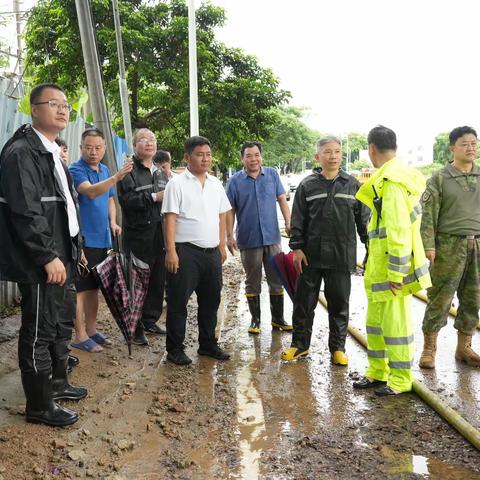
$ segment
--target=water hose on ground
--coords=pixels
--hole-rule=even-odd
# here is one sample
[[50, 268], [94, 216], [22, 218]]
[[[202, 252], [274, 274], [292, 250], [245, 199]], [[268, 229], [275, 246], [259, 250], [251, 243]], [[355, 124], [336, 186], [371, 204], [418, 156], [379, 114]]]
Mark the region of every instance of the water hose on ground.
[[[457, 412], [449, 406], [439, 397], [418, 380], [414, 380], [412, 388], [415, 393], [428, 405], [432, 408], [448, 423], [453, 427], [467, 440], [476, 448], [480, 451], [480, 432]], [[348, 325], [348, 331], [366, 350], [367, 346], [367, 341], [365, 337], [361, 332], [351, 325]], [[327, 301], [322, 293], [319, 298], [319, 302], [327, 309]]]

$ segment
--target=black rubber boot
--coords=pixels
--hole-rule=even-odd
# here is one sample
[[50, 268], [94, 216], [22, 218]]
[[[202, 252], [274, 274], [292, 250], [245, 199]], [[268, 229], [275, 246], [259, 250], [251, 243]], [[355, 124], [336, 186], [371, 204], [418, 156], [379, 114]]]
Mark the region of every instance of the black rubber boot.
[[139, 321], [136, 328], [132, 342], [133, 344], [143, 346], [147, 346], [149, 343], [147, 338], [145, 335], [145, 330], [143, 325], [141, 321]]
[[73, 369], [74, 367], [78, 366], [78, 365], [80, 362], [79, 358], [73, 355], [69, 354], [68, 356], [67, 369], [67, 373], [70, 373]]
[[66, 426], [75, 423], [79, 417], [77, 413], [54, 402], [52, 398], [52, 394], [51, 375], [44, 373], [22, 373], [21, 377], [26, 399], [26, 421], [32, 423], [40, 423], [52, 426]]
[[68, 356], [64, 359], [52, 359], [52, 396], [53, 400], [70, 400], [77, 401], [86, 397], [88, 393], [87, 388], [80, 386], [74, 386], [69, 383], [67, 374], [68, 362]]
[[260, 305], [260, 295], [255, 295], [253, 296], [247, 296], [248, 305], [252, 317], [250, 326], [248, 330], [249, 333], [258, 334], [260, 333], [260, 318], [261, 314]]
[[281, 295], [270, 295], [270, 302], [271, 316], [272, 318], [271, 323], [273, 328], [279, 329], [283, 331], [292, 331], [293, 327], [287, 323], [284, 319], [284, 298], [283, 294]]

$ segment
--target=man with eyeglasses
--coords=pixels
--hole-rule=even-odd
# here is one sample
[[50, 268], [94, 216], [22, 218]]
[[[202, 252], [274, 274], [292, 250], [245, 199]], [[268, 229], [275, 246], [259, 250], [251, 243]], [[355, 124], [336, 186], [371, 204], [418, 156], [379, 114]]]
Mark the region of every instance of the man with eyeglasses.
[[153, 158], [157, 150], [156, 139], [152, 131], [146, 128], [141, 128], [135, 132], [133, 142], [135, 153], [133, 160], [134, 165], [132, 171], [119, 183], [119, 201], [122, 208], [124, 236], [126, 248], [138, 258], [148, 264], [150, 268], [150, 277], [147, 295], [143, 306], [141, 319], [138, 323], [133, 342], [138, 345], [149, 345], [145, 333], [154, 334], [166, 334], [165, 330], [156, 324], [162, 314], [165, 283], [165, 258], [161, 209], [161, 204], [164, 192], [159, 190], [158, 176], [161, 172], [153, 162]]
[[459, 305], [454, 327], [457, 331], [457, 346], [455, 356], [457, 360], [473, 367], [480, 367], [480, 355], [471, 348], [472, 337], [479, 322], [480, 292], [480, 169], [475, 163], [477, 156], [477, 132], [470, 126], [461, 126], [451, 131], [449, 135], [450, 150], [453, 155], [453, 161], [434, 173], [427, 183], [426, 189], [422, 196], [423, 216], [421, 226], [421, 232], [426, 256], [429, 260], [432, 285], [427, 291], [428, 301], [423, 321], [424, 347], [420, 360], [420, 367], [430, 369], [435, 368], [435, 359], [438, 332], [447, 324], [448, 314], [455, 292], [459, 300]]
[[[78, 195], [82, 228], [84, 239], [84, 253], [90, 269], [103, 261], [108, 256], [108, 251], [112, 246], [111, 235], [118, 236], [122, 230], [116, 222], [116, 211], [114, 199], [115, 192], [114, 187], [120, 181], [132, 170], [133, 164], [130, 160], [117, 172], [112, 176], [107, 166], [101, 163], [106, 151], [106, 144], [103, 132], [96, 128], [90, 128], [83, 132], [80, 146], [81, 158], [69, 167]], [[99, 303], [98, 296], [98, 284], [90, 270], [76, 281], [77, 295], [77, 307], [75, 325], [75, 341], [70, 345], [74, 348], [88, 352], [95, 353], [112, 346], [112, 341], [96, 329]]]
[[41, 84], [32, 89], [30, 96], [32, 125], [22, 125], [4, 147], [0, 155], [0, 276], [2, 280], [17, 282], [22, 295], [21, 308], [22, 323], [19, 335], [18, 355], [23, 387], [26, 398], [26, 421], [56, 426], [70, 425], [79, 419], [77, 413], [56, 403], [57, 400], [79, 400], [87, 396], [87, 389], [70, 385], [67, 378], [68, 347], [71, 337], [75, 307], [74, 271], [78, 260], [80, 229], [71, 178], [60, 157], [60, 148], [55, 142], [55, 138], [67, 126], [71, 107], [62, 88], [54, 84]]

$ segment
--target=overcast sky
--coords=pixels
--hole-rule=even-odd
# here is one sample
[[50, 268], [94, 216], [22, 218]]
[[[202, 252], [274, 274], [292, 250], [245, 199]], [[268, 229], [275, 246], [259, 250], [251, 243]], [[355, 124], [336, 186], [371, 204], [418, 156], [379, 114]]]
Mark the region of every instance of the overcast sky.
[[479, 128], [480, 100], [480, 77], [478, 69], [480, 2], [473, 0], [440, 1], [414, 0], [334, 0], [328, 1], [306, 0], [212, 0], [214, 4], [225, 7], [228, 22], [218, 35], [227, 44], [240, 47], [258, 57], [262, 65], [271, 68], [280, 77], [282, 86], [292, 92], [292, 104], [309, 108], [311, 113], [308, 123], [317, 130], [334, 132], [353, 131], [367, 132], [374, 125], [382, 123], [393, 128], [408, 142], [425, 139], [464, 123]]
[[[307, 123], [320, 131], [340, 134], [347, 131], [367, 132], [374, 125], [382, 123], [395, 129], [401, 138], [409, 142], [428, 140], [438, 133], [465, 123], [479, 128], [480, 99], [479, 46], [480, 1], [476, 0], [437, 1], [415, 0], [212, 0], [214, 4], [225, 7], [228, 22], [217, 34], [228, 45], [243, 48], [246, 52], [256, 55], [263, 66], [271, 68], [281, 80], [281, 86], [292, 93], [292, 104], [308, 108], [310, 113]], [[1, 11], [11, 9], [12, 0], [0, 0]], [[31, 6], [35, 0], [24, 0], [25, 7]]]

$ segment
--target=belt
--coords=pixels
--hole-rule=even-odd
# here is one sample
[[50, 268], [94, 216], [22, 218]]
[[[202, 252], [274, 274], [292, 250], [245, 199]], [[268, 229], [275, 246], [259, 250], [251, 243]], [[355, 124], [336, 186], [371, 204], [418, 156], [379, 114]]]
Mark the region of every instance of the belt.
[[182, 245], [187, 246], [193, 249], [201, 251], [205, 253], [213, 253], [217, 251], [218, 251], [218, 247], [208, 248], [201, 247], [192, 243], [188, 242], [183, 242], [185, 243], [177, 243], [177, 245]]
[[480, 234], [464, 235], [455, 235], [446, 233], [438, 232], [439, 234], [443, 235], [447, 235], [451, 237], [455, 237], [469, 240], [478, 239], [480, 239]]

